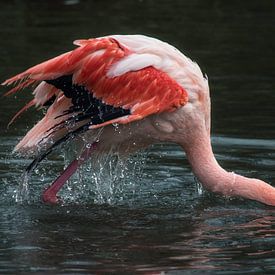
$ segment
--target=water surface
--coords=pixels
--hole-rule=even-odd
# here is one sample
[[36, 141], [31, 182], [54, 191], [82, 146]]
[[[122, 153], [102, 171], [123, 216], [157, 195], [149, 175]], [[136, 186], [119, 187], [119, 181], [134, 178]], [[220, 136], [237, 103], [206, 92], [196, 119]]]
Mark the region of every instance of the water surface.
[[[274, 255], [275, 235], [275, 213], [273, 208], [249, 200], [223, 198], [203, 191], [192, 174], [183, 152], [175, 144], [157, 145], [125, 162], [112, 158], [114, 173], [95, 181], [91, 165], [87, 165], [60, 194], [64, 202], [57, 206], [45, 206], [40, 201], [40, 193], [54, 178], [62, 170], [68, 154], [64, 147], [44, 161], [31, 178], [27, 196], [21, 203], [16, 200], [24, 169], [30, 161], [11, 154], [12, 149], [20, 138], [42, 115], [32, 110], [25, 114], [8, 130], [6, 126], [13, 113], [31, 97], [30, 91], [25, 90], [15, 98], [2, 98], [0, 105], [1, 110], [0, 125], [2, 132], [0, 139], [0, 274], [42, 274], [148, 273], [189, 274], [193, 273], [224, 274], [256, 274], [275, 271]], [[210, 0], [184, 1], [80, 1], [76, 0], [56, 1], [15, 1], [1, 1], [0, 16], [1, 20], [0, 75], [2, 80], [30, 66], [73, 48], [71, 42], [75, 39], [101, 36], [113, 33], [129, 34], [142, 33], [168, 41], [197, 62], [208, 76], [211, 90], [213, 147], [218, 160], [226, 169], [274, 183], [275, 145], [274, 109], [275, 98], [274, 87], [275, 1], [226, 1]]]

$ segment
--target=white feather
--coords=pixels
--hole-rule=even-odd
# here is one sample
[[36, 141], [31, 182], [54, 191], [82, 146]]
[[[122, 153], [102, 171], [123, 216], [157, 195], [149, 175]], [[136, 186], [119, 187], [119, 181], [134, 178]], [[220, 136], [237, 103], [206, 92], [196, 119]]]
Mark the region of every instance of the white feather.
[[157, 39], [141, 35], [113, 35], [111, 37], [118, 41], [122, 45], [130, 50], [132, 53], [116, 63], [110, 68], [107, 74], [110, 77], [118, 76], [130, 71], [136, 71], [149, 66], [153, 66], [158, 69], [166, 73], [184, 88], [187, 90], [190, 100], [197, 98], [197, 93], [199, 89], [202, 92], [209, 93], [208, 82], [204, 77], [198, 65], [174, 47], [165, 42], [163, 42]]
[[137, 71], [144, 68], [149, 66], [153, 66], [157, 67], [159, 66], [161, 62], [161, 58], [159, 56], [151, 54], [131, 54], [131, 55], [124, 58], [118, 62], [113, 65], [109, 70], [107, 74], [108, 77], [114, 77], [119, 76], [127, 72], [132, 71]]

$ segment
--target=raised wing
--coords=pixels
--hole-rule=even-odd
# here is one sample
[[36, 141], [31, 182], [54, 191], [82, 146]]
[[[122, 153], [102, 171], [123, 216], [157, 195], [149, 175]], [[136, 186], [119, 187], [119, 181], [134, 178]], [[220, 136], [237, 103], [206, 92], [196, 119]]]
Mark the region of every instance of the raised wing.
[[[75, 43], [80, 46], [72, 51], [37, 65], [5, 81], [3, 85], [18, 84], [6, 94], [15, 92], [30, 85], [38, 85], [34, 91], [34, 99], [25, 106], [19, 113], [33, 105], [40, 106], [49, 106], [45, 117], [32, 128], [17, 146], [16, 150], [23, 148], [31, 148], [47, 141], [51, 138], [55, 142], [82, 129], [91, 129], [101, 127], [113, 123], [128, 123], [145, 117], [152, 114], [173, 110], [185, 104], [188, 100], [186, 91], [173, 79], [163, 71], [154, 67], [157, 56], [153, 54], [141, 55], [140, 56], [111, 37], [100, 38], [100, 39], [79, 40]], [[130, 56], [131, 62], [135, 64], [135, 70], [126, 68], [133, 68], [133, 64], [127, 67], [127, 60]], [[120, 67], [120, 73], [114, 75], [115, 67]]]

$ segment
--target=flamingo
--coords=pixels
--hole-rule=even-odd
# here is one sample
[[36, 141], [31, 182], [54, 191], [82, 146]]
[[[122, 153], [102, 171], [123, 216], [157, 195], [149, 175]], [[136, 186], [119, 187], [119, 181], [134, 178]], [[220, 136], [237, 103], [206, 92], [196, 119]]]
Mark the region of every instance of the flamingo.
[[17, 145], [14, 150], [22, 154], [35, 157], [33, 161], [26, 169], [29, 174], [56, 146], [67, 140], [71, 141], [77, 136], [85, 135], [86, 145], [79, 155], [43, 193], [42, 198], [44, 202], [56, 204], [59, 200], [57, 193], [79, 166], [96, 150], [103, 153], [113, 148], [124, 154], [129, 154], [155, 143], [168, 142], [179, 144], [185, 152], [194, 174], [207, 190], [227, 196], [236, 196], [257, 201], [269, 205], [275, 205], [275, 188], [262, 180], [246, 177], [224, 170], [217, 162], [212, 150], [210, 136], [210, 99], [208, 81], [203, 75], [198, 65], [174, 47], [157, 39], [141, 35], [112, 35], [98, 38], [77, 40], [73, 42], [78, 47], [71, 51], [39, 64], [5, 81], [2, 85], [14, 85], [5, 95], [12, 94], [27, 87], [35, 87], [33, 92], [34, 98], [28, 103], [12, 118], [11, 123], [24, 111], [32, 106], [47, 109], [45, 116], [33, 127]]

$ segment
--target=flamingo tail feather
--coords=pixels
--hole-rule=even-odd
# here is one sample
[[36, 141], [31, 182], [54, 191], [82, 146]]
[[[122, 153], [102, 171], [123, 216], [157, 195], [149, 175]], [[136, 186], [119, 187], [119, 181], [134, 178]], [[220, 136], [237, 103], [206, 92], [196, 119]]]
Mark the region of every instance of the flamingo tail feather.
[[56, 147], [69, 139], [74, 137], [74, 136], [85, 132], [88, 130], [89, 130], [90, 123], [88, 123], [68, 133], [61, 138], [54, 142], [51, 146], [47, 148], [47, 150], [37, 156], [29, 165], [26, 169], [27, 174], [30, 174], [44, 158], [48, 156]]
[[23, 113], [23, 112], [27, 110], [31, 107], [35, 105], [35, 101], [34, 99], [29, 102], [14, 115], [8, 124], [7, 128], [8, 127]]

